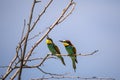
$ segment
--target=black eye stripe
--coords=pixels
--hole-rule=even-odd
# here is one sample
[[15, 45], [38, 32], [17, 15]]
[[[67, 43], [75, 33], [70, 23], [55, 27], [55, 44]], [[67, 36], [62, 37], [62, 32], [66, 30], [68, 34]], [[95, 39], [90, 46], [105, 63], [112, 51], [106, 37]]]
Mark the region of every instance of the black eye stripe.
[[68, 41], [67, 43], [70, 45], [72, 45], [71, 42]]

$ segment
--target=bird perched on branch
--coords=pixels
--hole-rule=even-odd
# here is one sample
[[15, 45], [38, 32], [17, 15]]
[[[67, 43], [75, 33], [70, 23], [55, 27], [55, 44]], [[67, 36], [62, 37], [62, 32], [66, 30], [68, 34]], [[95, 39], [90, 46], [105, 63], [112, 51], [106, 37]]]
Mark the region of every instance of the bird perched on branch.
[[76, 49], [69, 40], [60, 40], [58, 41], [62, 42], [65, 47], [66, 51], [67, 51], [69, 56], [71, 57], [72, 63], [74, 70], [75, 72], [76, 70], [76, 63], [79, 63], [77, 62]]
[[47, 36], [46, 43], [49, 49], [52, 54], [53, 55], [57, 56], [61, 61], [63, 64], [64, 66], [65, 64], [63, 57], [61, 55], [57, 55], [57, 54], [61, 54], [59, 49], [54, 43], [52, 39]]

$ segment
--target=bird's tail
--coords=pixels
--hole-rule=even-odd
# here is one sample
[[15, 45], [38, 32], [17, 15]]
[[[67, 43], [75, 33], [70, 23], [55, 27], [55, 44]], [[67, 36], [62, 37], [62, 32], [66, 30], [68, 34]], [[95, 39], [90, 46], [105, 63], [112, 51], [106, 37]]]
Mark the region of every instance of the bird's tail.
[[76, 72], [76, 65], [75, 61], [76, 61], [75, 57], [71, 57], [72, 61], [72, 65], [75, 72]]
[[62, 56], [58, 56], [63, 64], [64, 65], [66, 65]]
[[78, 63], [77, 59], [75, 57], [75, 62]]

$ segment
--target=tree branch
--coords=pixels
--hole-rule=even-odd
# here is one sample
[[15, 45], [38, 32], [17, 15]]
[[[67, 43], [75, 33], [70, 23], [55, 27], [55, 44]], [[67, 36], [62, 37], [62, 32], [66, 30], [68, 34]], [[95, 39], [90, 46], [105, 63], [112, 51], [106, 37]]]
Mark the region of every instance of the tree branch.
[[95, 77], [91, 77], [85, 78], [87, 77], [74, 76], [52, 76], [48, 77], [44, 77], [36, 79], [30, 79], [33, 80], [47, 80], [51, 79], [49, 80], [54, 79], [64, 79], [62, 78], [66, 79], [64, 78], [69, 79], [74, 79], [87, 80], [116, 80], [113, 78], [105, 78], [99, 77], [101, 78]]
[[[66, 7], [67, 8], [63, 9], [62, 13], [60, 15], [56, 20], [46, 31], [43, 35], [31, 48], [28, 52], [27, 55], [26, 52], [27, 44], [28, 39], [30, 32], [34, 29], [40, 18], [45, 12], [49, 6], [52, 2], [54, 0], [50, 0], [46, 6], [35, 21], [33, 25], [31, 27], [32, 22], [34, 9], [35, 5], [36, 2], [37, 4], [36, 0], [34, 0], [32, 6], [30, 14], [28, 23], [28, 27], [27, 32], [26, 31], [24, 38], [23, 36], [24, 32], [22, 32], [21, 41], [19, 43], [17, 48], [16, 49], [16, 54], [15, 56], [9, 65], [7, 70], [5, 74], [2, 79], [4, 80], [12, 71], [16, 68], [17, 64], [16, 65], [15, 62], [17, 59], [18, 57], [18, 61], [17, 63], [21, 62], [20, 63], [20, 68], [16, 70], [16, 71], [12, 76], [10, 79], [13, 80], [17, 75], [19, 72], [18, 80], [22, 79], [21, 78], [22, 69], [25, 64], [26, 66], [27, 61], [33, 52], [33, 51], [49, 33], [55, 26], [59, 24], [69, 16], [70, 15], [66, 16], [65, 15], [69, 9], [73, 4], [73, 0], [70, 0], [70, 1]], [[43, 59], [43, 61], [39, 64], [35, 66], [41, 66], [48, 57], [47, 55], [47, 57]], [[18, 53], [22, 54], [21, 55], [21, 59], [19, 59], [19, 55]], [[73, 10], [72, 8], [72, 10], [67, 14], [71, 14]], [[15, 64], [14, 66], [14, 67], [11, 66], [14, 64]], [[21, 50], [21, 52], [18, 51]], [[25, 23], [24, 26], [25, 28]], [[26, 54], [26, 56], [24, 55]]]
[[38, 67], [36, 68], [42, 72], [42, 73], [47, 74], [51, 76], [62, 76], [66, 75], [66, 73], [64, 74], [55, 74], [47, 72], [46, 72], [40, 68]]
[[[45, 61], [47, 60], [45, 59], [53, 58], [57, 59], [54, 57], [59, 56], [71, 56], [68, 54], [56, 54], [56, 56], [51, 54], [52, 53], [48, 53], [44, 58], [39, 58], [31, 59], [30, 61], [36, 60], [40, 60], [41, 59], [43, 61], [39, 62], [41, 63], [33, 66], [30, 66], [26, 65], [22, 67], [25, 68], [37, 68], [41, 66], [44, 62]], [[98, 50], [96, 50], [92, 52], [87, 54], [80, 54], [82, 53], [78, 54], [74, 54], [74, 56], [89, 56], [94, 54], [98, 52]], [[16, 68], [19, 68], [17, 65]], [[51, 55], [51, 56], [50, 57], [50, 55]]]
[[[18, 71], [19, 75], [18, 76], [18, 80], [21, 80], [22, 68], [24, 64], [23, 65], [24, 60], [25, 52], [26, 54], [27, 43], [30, 31], [31, 22], [32, 22], [33, 13], [35, 6], [36, 0], [34, 0], [32, 7], [30, 16], [28, 24], [28, 28], [27, 32], [25, 36], [24, 46], [23, 51], [21, 54], [21, 60], [20, 69]], [[10, 79], [12, 79], [16, 78], [14, 77], [12, 78]], [[17, 75], [17, 74], [16, 73], [16, 75]]]
[[69, 13], [64, 16], [59, 22], [60, 23], [64, 21], [71, 13], [72, 15], [72, 13], [75, 8], [76, 4], [77, 3], [73, 2], [71, 3], [72, 7]]
[[[87, 54], [80, 54], [82, 53], [76, 54], [72, 54], [75, 56], [89, 56], [94, 54], [98, 52], [100, 50], [96, 50], [92, 52]], [[54, 54], [57, 56], [71, 56], [68, 54]], [[53, 55], [50, 53], [49, 53], [49, 54]]]
[[40, 19], [41, 17], [45, 12], [52, 2], [54, 0], [50, 0], [43, 10], [35, 21], [33, 25], [30, 30], [31, 31], [32, 31]]

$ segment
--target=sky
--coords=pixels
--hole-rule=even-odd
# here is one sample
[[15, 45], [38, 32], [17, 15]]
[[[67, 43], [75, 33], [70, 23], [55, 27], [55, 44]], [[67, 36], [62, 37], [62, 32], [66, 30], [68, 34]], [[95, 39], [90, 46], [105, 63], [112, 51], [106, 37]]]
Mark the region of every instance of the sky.
[[[74, 76], [89, 77], [94, 77], [92, 76], [100, 77], [104, 77], [115, 78], [116, 80], [120, 80], [120, 62], [119, 64], [120, 58], [120, 26], [120, 1], [118, 0], [73, 0], [77, 3], [75, 9], [71, 15], [63, 22], [55, 27], [49, 34], [49, 35], [53, 40], [55, 44], [59, 46], [61, 53], [63, 53], [67, 54], [63, 46], [59, 41], [60, 40], [64, 40], [68, 39], [69, 40], [73, 43], [77, 50], [77, 53], [89, 53], [95, 50], [99, 50], [100, 51], [95, 54], [90, 56], [83, 57], [85, 56], [78, 56], [77, 58], [78, 62], [77, 66], [76, 73], [73, 71], [71, 61], [69, 57], [64, 57], [66, 65], [67, 66], [63, 66], [60, 61], [55, 59], [51, 59], [45, 62], [43, 66], [41, 68], [46, 71], [56, 73], [65, 73], [67, 72]], [[33, 0], [18, 0], [20, 1], [12, 0], [1, 0], [0, 5], [0, 39], [0, 66], [7, 66], [14, 56], [16, 47], [20, 40], [20, 38], [23, 26], [24, 19], [28, 20], [29, 16], [29, 14], [32, 3]], [[66, 6], [69, 1], [69, 0], [64, 1], [60, 0], [54, 0], [52, 4], [45, 13], [37, 25], [37, 26], [31, 34], [30, 37], [34, 36], [34, 35], [44, 31], [47, 28], [58, 18], [61, 13], [61, 12]], [[22, 76], [22, 80], [27, 80], [33, 78], [37, 78], [41, 77], [42, 73], [36, 69], [29, 69], [25, 70], [24, 68]], [[40, 45], [34, 50], [35, 55], [34, 53], [31, 57], [32, 58], [42, 57], [46, 55], [49, 51], [45, 43], [45, 38]], [[39, 12], [41, 11], [48, 0], [43, 0], [42, 3], [36, 5], [34, 17], [34, 19], [37, 17]], [[28, 50], [34, 43], [34, 42], [38, 40], [43, 33], [39, 36], [39, 37], [32, 41], [28, 41]], [[1, 69], [0, 67], [0, 75], [4, 74], [6, 69]], [[28, 63], [31, 64], [36, 64], [39, 62], [37, 61], [33, 63]], [[62, 79], [65, 80], [67, 79]]]

